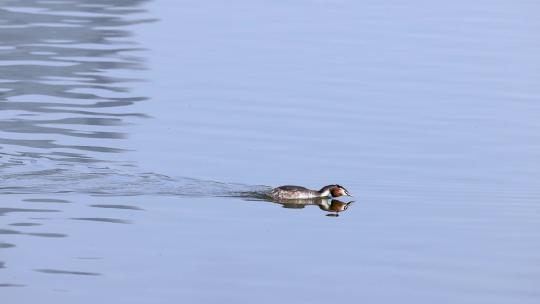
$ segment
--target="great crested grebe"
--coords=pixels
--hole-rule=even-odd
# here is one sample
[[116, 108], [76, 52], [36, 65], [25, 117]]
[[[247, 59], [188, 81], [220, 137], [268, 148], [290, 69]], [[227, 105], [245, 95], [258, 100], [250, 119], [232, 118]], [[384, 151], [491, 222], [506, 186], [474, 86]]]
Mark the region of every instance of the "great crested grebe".
[[271, 190], [268, 194], [271, 197], [277, 199], [308, 199], [330, 197], [348, 196], [352, 196], [345, 188], [339, 185], [336, 184], [332, 185], [328, 185], [323, 187], [318, 191], [305, 188], [306, 187], [287, 185], [278, 187]]

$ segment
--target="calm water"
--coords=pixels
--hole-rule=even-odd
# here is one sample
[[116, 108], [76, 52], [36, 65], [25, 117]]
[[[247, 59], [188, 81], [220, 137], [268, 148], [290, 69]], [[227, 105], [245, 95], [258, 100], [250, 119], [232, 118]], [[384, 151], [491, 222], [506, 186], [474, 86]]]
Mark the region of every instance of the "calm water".
[[[535, 1], [456, 1], [448, 3], [381, 1], [149, 1], [3, 0], [0, 17], [0, 297], [10, 303], [169, 303], [174, 300], [189, 303], [536, 303], [540, 300], [540, 109], [540, 5]], [[295, 184], [316, 188], [333, 183], [344, 184], [356, 198], [350, 205], [287, 205], [238, 197], [237, 192], [266, 190], [270, 185]], [[338, 217], [330, 209], [341, 209]]]

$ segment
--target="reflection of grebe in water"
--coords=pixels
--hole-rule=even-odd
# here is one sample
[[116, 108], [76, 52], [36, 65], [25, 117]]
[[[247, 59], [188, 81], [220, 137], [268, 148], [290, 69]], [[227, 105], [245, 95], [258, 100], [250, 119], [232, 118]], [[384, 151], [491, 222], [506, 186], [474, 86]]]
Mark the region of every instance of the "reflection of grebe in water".
[[310, 205], [317, 205], [321, 210], [334, 213], [328, 213], [327, 216], [338, 216], [338, 213], [346, 210], [353, 201], [345, 202], [336, 199], [328, 198], [315, 198], [311, 199], [292, 199], [272, 200], [272, 202], [280, 204], [285, 208], [300, 209]]
[[347, 202], [343, 202], [336, 199], [332, 199], [330, 203], [331, 204], [319, 204], [320, 209], [325, 211], [332, 212], [336, 212], [334, 213], [329, 213], [325, 215], [329, 216], [338, 216], [338, 213], [346, 210], [353, 201]]

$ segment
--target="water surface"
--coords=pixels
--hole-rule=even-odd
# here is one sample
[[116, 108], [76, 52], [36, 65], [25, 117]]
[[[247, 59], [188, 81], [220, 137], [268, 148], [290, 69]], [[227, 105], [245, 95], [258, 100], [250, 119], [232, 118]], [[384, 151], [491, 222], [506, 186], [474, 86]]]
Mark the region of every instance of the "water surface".
[[[396, 303], [537, 303], [539, 299], [540, 183], [540, 86], [538, 3], [490, 1], [440, 3], [379, 1], [212, 2], [188, 1], [35, 1], [5, 1], [0, 10], [0, 189], [0, 283], [2, 298], [14, 302], [92, 303], [101, 299], [122, 303], [169, 303], [172, 298], [194, 303], [240, 302], [329, 303]], [[356, 197], [351, 205], [316, 205], [281, 204], [238, 194], [266, 190], [273, 185], [296, 184], [316, 189], [329, 183], [342, 183]]]

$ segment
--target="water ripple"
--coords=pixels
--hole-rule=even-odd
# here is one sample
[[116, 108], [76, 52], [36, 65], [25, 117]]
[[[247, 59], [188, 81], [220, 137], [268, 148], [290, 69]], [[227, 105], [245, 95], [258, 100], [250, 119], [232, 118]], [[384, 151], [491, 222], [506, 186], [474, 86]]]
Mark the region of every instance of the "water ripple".
[[91, 207], [100, 208], [118, 209], [125, 210], [144, 210], [144, 209], [134, 206], [126, 205], [108, 204], [92, 204]]
[[0, 287], [24, 287], [26, 286], [21, 284], [7, 283], [0, 283]]
[[[131, 123], [132, 119], [146, 116], [129, 110], [130, 106], [148, 98], [130, 93], [133, 77], [119, 76], [125, 72], [144, 69], [141, 58], [132, 54], [142, 49], [127, 39], [132, 35], [128, 27], [135, 24], [152, 21], [139, 15], [145, 11], [138, 6], [146, 1], [140, 0], [122, 1], [99, 1], [90, 6], [76, 1], [4, 1], [0, 10], [2, 18], [0, 49], [2, 72], [0, 76], [0, 137], [2, 168], [25, 167], [34, 160], [45, 159], [52, 160], [50, 168], [66, 162], [89, 163], [105, 161], [103, 153], [118, 153], [126, 150], [114, 146], [116, 142], [101, 143], [102, 139], [115, 140], [126, 138], [126, 134], [116, 128]], [[93, 139], [82, 144], [71, 144], [73, 138]]]
[[9, 213], [20, 212], [59, 212], [59, 210], [43, 209], [37, 209], [17, 208], [0, 208], [0, 216], [4, 216]]
[[0, 249], [12, 248], [16, 246], [15, 245], [10, 243], [6, 243], [2, 242], [1, 244], [0, 242]]
[[87, 221], [100, 222], [110, 223], [125, 224], [130, 224], [131, 222], [126, 220], [110, 218], [105, 218], [91, 217], [88, 217], [84, 218], [72, 218], [70, 219], [77, 220]]
[[[184, 177], [171, 177], [161, 174], [131, 171], [120, 171], [116, 168], [88, 166], [90, 167], [77, 167], [73, 169], [48, 169], [35, 171], [5, 174], [0, 177], [1, 184], [0, 193], [6, 194], [86, 193], [95, 195], [126, 196], [149, 195], [166, 195], [200, 197], [209, 196], [245, 196], [246, 193], [259, 194], [268, 191], [270, 187], [262, 185], [249, 185], [237, 183], [228, 183]], [[98, 205], [95, 207], [132, 209], [134, 207]], [[27, 209], [7, 209], [3, 212], [22, 212]], [[30, 202], [44, 202], [39, 199], [31, 199]], [[49, 200], [45, 202], [59, 202]]]
[[61, 270], [55, 269], [35, 269], [35, 271], [44, 273], [53, 274], [63, 274], [74, 275], [93, 276], [98, 276], [102, 274], [90, 272], [76, 271]]

